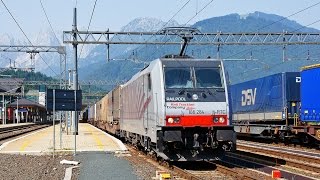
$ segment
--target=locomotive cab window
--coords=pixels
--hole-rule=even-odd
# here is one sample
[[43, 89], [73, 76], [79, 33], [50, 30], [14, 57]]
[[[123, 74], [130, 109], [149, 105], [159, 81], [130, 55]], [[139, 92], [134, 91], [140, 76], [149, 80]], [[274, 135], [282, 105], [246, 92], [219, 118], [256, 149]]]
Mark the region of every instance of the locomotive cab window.
[[221, 75], [220, 70], [219, 68], [194, 68], [195, 72], [196, 82], [196, 87], [199, 88], [209, 88], [218, 87], [222, 87]]
[[166, 88], [193, 88], [193, 84], [191, 76], [191, 71], [190, 67], [186, 67], [188, 68], [165, 68], [165, 84]]

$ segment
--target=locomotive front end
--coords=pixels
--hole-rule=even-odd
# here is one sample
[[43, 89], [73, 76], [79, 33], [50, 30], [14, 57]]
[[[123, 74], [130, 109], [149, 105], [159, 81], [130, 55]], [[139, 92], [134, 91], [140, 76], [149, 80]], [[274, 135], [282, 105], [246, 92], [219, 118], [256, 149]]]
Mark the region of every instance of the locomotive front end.
[[162, 60], [163, 71], [165, 114], [161, 130], [157, 131], [157, 146], [158, 150], [171, 159], [181, 160], [200, 159], [215, 159], [221, 155], [226, 151], [231, 151], [235, 149], [235, 133], [229, 116], [228, 93], [223, 65], [221, 61], [207, 60], [197, 60], [191, 59], [183, 60]]

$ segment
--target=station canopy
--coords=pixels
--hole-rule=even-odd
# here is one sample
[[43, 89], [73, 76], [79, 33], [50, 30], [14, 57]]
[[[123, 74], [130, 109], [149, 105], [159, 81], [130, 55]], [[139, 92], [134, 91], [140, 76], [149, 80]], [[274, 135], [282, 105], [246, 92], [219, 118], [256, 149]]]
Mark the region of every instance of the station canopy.
[[0, 92], [7, 93], [20, 93], [21, 91], [21, 87], [23, 83], [24, 78], [0, 78]]
[[[37, 107], [41, 109], [46, 109], [46, 107], [36, 102], [23, 98], [21, 99], [19, 99], [18, 102], [18, 106], [21, 107]], [[7, 107], [17, 107], [17, 100], [7, 105]]]

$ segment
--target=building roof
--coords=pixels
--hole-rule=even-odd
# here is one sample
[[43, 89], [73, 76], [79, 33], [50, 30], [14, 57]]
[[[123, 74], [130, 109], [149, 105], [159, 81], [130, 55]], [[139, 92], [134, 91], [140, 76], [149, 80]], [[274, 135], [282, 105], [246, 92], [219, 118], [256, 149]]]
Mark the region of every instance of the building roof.
[[[23, 99], [19, 99], [18, 102], [18, 106], [26, 106], [37, 107], [41, 108], [46, 109], [46, 107], [36, 102], [26, 99], [22, 98]], [[16, 107], [17, 105], [17, 101], [15, 101], [7, 105], [9, 107]]]
[[0, 78], [0, 92], [9, 92], [14, 93], [18, 92], [16, 91], [21, 92], [21, 89], [18, 89], [22, 86], [23, 82], [24, 79], [22, 78]]

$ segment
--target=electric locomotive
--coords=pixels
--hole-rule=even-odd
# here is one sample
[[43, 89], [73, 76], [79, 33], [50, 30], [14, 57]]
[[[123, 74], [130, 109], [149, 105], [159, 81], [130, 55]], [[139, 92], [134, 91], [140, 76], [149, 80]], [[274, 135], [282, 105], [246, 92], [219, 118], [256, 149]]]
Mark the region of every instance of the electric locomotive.
[[147, 151], [152, 152], [161, 157], [167, 160], [181, 161], [196, 160], [211, 160], [223, 155], [225, 151], [233, 151], [236, 147], [236, 137], [229, 114], [229, 106], [227, 81], [222, 60], [204, 59], [194, 59], [184, 56], [168, 56], [153, 61], [146, 67], [139, 72], [130, 80], [122, 86], [121, 91], [119, 129], [119, 136], [126, 141], [142, 147]]

